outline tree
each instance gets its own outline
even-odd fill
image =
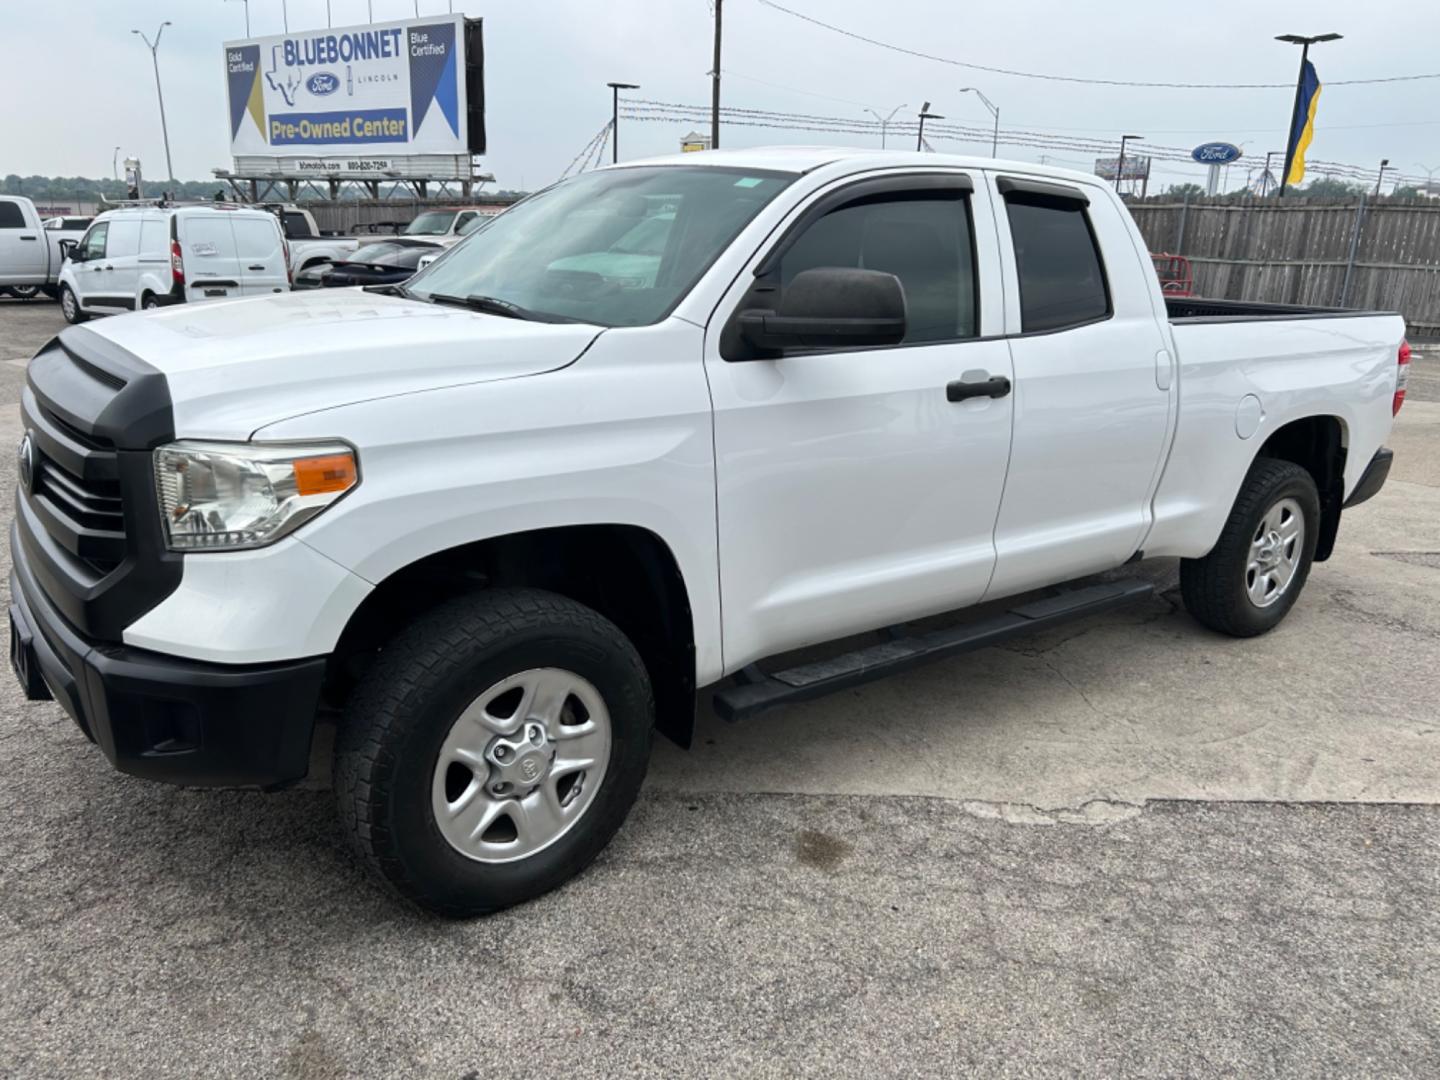
[[[1179,184],[1172,184],[1166,190],[1164,194],[1175,197],[1188,197],[1193,198],[1205,196],[1205,189],[1197,183],[1188,182]]]
[[[1366,190],[1365,185],[1352,183],[1327,176],[1320,176],[1302,187],[1296,189],[1296,193],[1305,197],[1336,198],[1352,197]]]

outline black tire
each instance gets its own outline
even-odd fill
[[[1264,634],[1278,624],[1294,605],[1308,578],[1320,527],[1320,502],[1314,479],[1306,469],[1291,462],[1261,457],[1253,463],[1214,549],[1201,559],[1181,559],[1180,576],[1182,596],[1186,608],[1199,623],[1220,633],[1236,637],[1250,637]],[[1285,591],[1267,606],[1258,606],[1248,591],[1251,549],[1267,513],[1287,498],[1300,505],[1304,528],[1297,565]]]
[[[497,588],[450,601],[407,626],[387,645],[353,692],[335,748],[334,777],[339,814],[363,860],[392,888],[424,908],[446,916],[466,917],[488,913],[542,895],[580,872],[600,853],[622,824],[637,795],[647,769],[654,721],[653,697],[647,673],[636,650],[616,626],[596,612],[566,598],[534,589]],[[506,677],[537,667],[562,667],[587,679],[603,697],[611,725],[610,757],[597,796],[569,830],[531,856],[509,863],[478,862],[461,853],[441,834],[431,803],[431,786],[441,748],[459,714],[484,691]]]
[[[78,299],[68,285],[62,285],[60,289],[59,300],[65,320],[72,325],[77,325],[86,322],[89,316],[81,309]]]
[[[154,294],[147,293],[142,296],[141,303],[141,310],[157,310],[162,306],[159,300]]]
[[[9,287],[10,293],[18,299],[23,300],[32,300],[41,293],[41,287],[37,285],[18,285]]]

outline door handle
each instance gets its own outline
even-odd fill
[[[994,376],[985,380],[969,382],[961,380],[953,381],[947,384],[946,391],[947,401],[954,403],[978,397],[985,397],[996,399],[1006,396],[1011,392],[1011,381],[1006,376]]]
[[[33,235],[22,235],[18,238],[22,241],[28,241],[33,242],[37,240],[37,237]]]
[[[253,271],[263,271],[267,268],[262,265],[252,265],[247,267],[248,270]]]

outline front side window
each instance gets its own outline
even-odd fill
[[[109,223],[100,223],[93,226],[83,239],[81,243],[81,252],[84,259],[89,260],[103,258],[106,253],[106,245],[109,227]]]
[[[564,181],[515,205],[423,271],[407,287],[417,297],[495,298],[543,318],[583,321],[606,326],[646,326],[666,316],[746,224],[794,179],[790,174],[711,166],[657,166],[601,170]]]
[[[953,193],[918,190],[912,193],[864,199],[834,210],[812,224],[783,254],[779,267],[781,292],[801,271],[823,267],[871,269],[896,275],[905,293],[907,321],[905,343],[947,341],[977,336],[976,278],[968,198]]]
[[[1014,191],[1005,197],[1018,274],[1023,331],[1029,333],[1056,330],[1106,318],[1112,311],[1100,253],[1083,202],[1056,196]]]

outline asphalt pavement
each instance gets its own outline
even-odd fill
[[[1397,466],[1383,494],[1346,517],[1335,558],[1316,570],[1292,618],[1267,638],[1238,643],[1200,631],[1177,605],[1173,563],[1141,564],[1161,589],[1153,601],[733,727],[704,710],[694,751],[660,745],[636,814],[595,866],[563,889],[519,909],[464,924],[431,919],[397,902],[360,872],[342,845],[322,771],[308,787],[273,795],[169,789],[116,774],[55,705],[27,705],[8,677],[0,691],[0,1076],[350,1077],[1127,1075],[1436,1076],[1440,1063],[1440,477],[1440,358],[1422,354],[1395,435]],[[0,302],[0,444],[17,439],[23,360],[62,325],[54,305]],[[14,484],[14,462],[0,454],[0,487]]]

